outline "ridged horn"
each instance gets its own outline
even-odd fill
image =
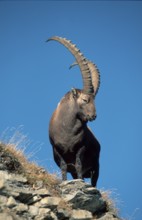
[[[71,42],[72,41],[65,39],[67,38],[63,38],[55,36],[50,38],[45,42],[51,41],[49,40],[53,40],[57,41],[65,46],[74,56],[80,68],[83,80],[83,92],[87,94],[94,94],[94,89],[93,87],[91,74],[90,69],[86,61],[86,58],[84,56],[76,46],[76,45]]]
[[[92,62],[88,60],[86,60],[87,62],[87,64],[89,68],[91,73],[92,81],[94,91],[94,95],[95,97],[99,89],[100,85],[100,74],[99,70],[96,65]],[[76,65],[78,65],[77,61],[74,62],[74,63],[70,65],[69,69],[70,69]]]
[[[100,86],[100,74],[99,70],[96,65],[92,62],[88,60],[87,59],[88,66],[90,70],[91,74],[93,87],[94,91],[94,95],[95,97],[98,91]]]

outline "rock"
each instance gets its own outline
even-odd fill
[[[91,212],[84,210],[73,210],[72,213],[70,220],[91,220],[93,217]]]
[[[56,215],[54,215],[56,214],[52,212],[51,211],[49,220],[51,219],[52,220],[58,220]]]
[[[63,199],[59,202],[59,205],[58,205],[56,214],[59,220],[65,220],[70,218],[68,217],[70,217],[72,212],[72,208],[70,204],[69,203],[65,203],[67,202]]]
[[[35,217],[35,220],[47,220],[45,219],[50,220],[58,220],[56,214],[55,216],[55,212],[54,214],[49,208],[41,208],[40,207],[38,216]]]
[[[0,195],[0,204],[6,204],[8,199],[6,196]],[[0,192],[0,194],[1,194],[1,193]]]
[[[50,196],[51,196],[51,193],[49,192],[50,191],[44,188],[41,189],[35,190],[35,192],[33,193],[40,195],[41,197]]]
[[[17,203],[13,197],[11,195],[8,199],[7,203],[6,204],[7,207],[11,208],[17,205]]]
[[[25,200],[26,204],[31,205],[41,200],[41,197],[38,195],[36,195],[32,194],[31,197],[30,197]]]
[[[84,181],[80,179],[74,179],[76,180],[64,181],[60,184],[61,193],[64,195],[65,193],[65,195],[69,193],[77,191],[77,190],[81,190],[84,186]],[[88,187],[91,185],[85,184],[89,186]]]
[[[59,203],[61,200],[61,198],[57,197],[48,197],[41,199],[40,203],[42,207],[47,207],[52,209],[52,210],[57,207]]]
[[[47,216],[49,216],[51,211],[49,208],[39,208],[39,212],[38,215],[35,216],[35,220],[42,220],[47,219]]]
[[[109,212],[107,213],[105,213],[101,218],[100,216],[99,220],[120,220],[120,218],[118,218],[113,214]]]
[[[77,180],[65,181],[58,186],[60,190],[60,197],[55,196],[50,193],[48,189],[40,187],[43,185],[39,181],[39,188],[35,187],[35,189],[28,185],[26,178],[19,174],[9,173],[5,170],[0,171],[0,201],[1,205],[0,209],[1,215],[0,220],[31,220],[29,219],[38,220],[88,220],[93,219],[93,215],[97,216],[97,220],[116,220],[120,219],[113,214],[106,211],[106,203],[103,199],[101,195],[100,191],[81,180]],[[4,212],[7,207],[7,213]]]
[[[29,208],[29,212],[32,218],[38,215],[39,211],[39,208],[33,205],[30,205]]]
[[[24,212],[27,212],[28,210],[28,206],[22,203],[19,203],[15,208],[14,206],[14,211],[15,209],[16,213],[21,214]]]
[[[29,204],[29,205],[35,202],[40,200],[41,199],[37,197],[39,196],[35,196],[32,190],[31,191],[28,189],[22,189],[18,196],[16,196],[16,199],[23,203]]]
[[[0,169],[0,178],[4,179],[3,178],[6,180],[11,181],[11,185],[13,183],[15,183],[13,184],[18,183],[18,185],[21,183],[27,183],[27,178],[22,175],[12,173],[8,173],[8,171],[1,171]]]
[[[0,220],[14,220],[14,218],[8,213],[0,213]]]
[[[48,214],[51,212],[51,209],[47,208],[39,208],[39,215]]]
[[[85,183],[81,180],[73,180],[71,181],[66,181],[60,185],[61,187],[62,196],[66,201],[71,203],[74,210],[75,209],[81,209],[89,211],[93,213],[93,214],[98,212],[105,211],[106,209],[106,203],[102,198],[102,197],[100,193],[97,189],[92,187],[88,184]]]
[[[69,219],[69,218],[71,215],[71,209],[69,212],[69,210],[65,208],[63,209],[64,208],[61,208],[57,209],[57,216],[59,220],[62,220]]]
[[[0,190],[4,188],[5,186],[5,182],[4,178],[0,177]]]

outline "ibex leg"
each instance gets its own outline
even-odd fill
[[[96,187],[97,182],[99,175],[99,163],[97,163],[93,171],[91,171],[91,183],[93,187]]]
[[[67,164],[66,163],[58,151],[54,148],[54,151],[56,155],[56,158],[57,156],[60,162],[60,166],[62,175],[62,179],[63,181],[67,180]]]
[[[77,177],[78,179],[82,179],[82,167],[81,158],[80,157],[85,148],[86,147],[82,147],[82,149],[81,147],[77,153],[76,158],[75,169],[76,167]]]

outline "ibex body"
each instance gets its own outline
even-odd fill
[[[55,111],[52,116],[49,127],[49,135],[50,141],[53,147],[53,152],[55,161],[61,169],[62,173],[62,179],[65,180],[67,179],[67,172],[70,172],[74,179],[79,178],[91,178],[91,182],[93,186],[96,186],[97,181],[99,174],[99,163],[100,145],[99,143],[91,131],[87,126],[87,122],[96,119],[96,111],[94,103],[94,98],[98,90],[99,86],[99,74],[98,70],[95,65],[91,62],[85,59],[78,49],[69,41],[64,38],[57,37],[53,37],[48,40],[57,40],[69,49],[75,57],[76,61],[80,68],[82,73],[83,81],[84,86],[82,90],[77,89],[73,89],[64,96],[58,105]]]

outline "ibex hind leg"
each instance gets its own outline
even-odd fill
[[[83,179],[82,176],[82,168],[81,155],[85,148],[86,147],[82,147],[82,149],[81,147],[77,153],[76,158],[75,169],[76,167],[77,177],[79,179]]]
[[[96,187],[97,186],[97,181],[99,176],[99,167],[98,167],[98,169],[95,169],[95,170],[91,171],[91,183],[93,187]],[[99,166],[99,165],[98,165]]]
[[[54,150],[55,155],[56,153],[56,157],[58,157],[59,162],[62,175],[62,179],[63,181],[67,180],[67,164],[66,163],[60,154],[55,148]]]

